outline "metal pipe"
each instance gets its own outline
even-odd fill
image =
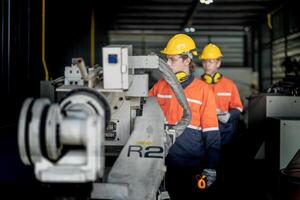
[[[76,119],[72,118],[74,119],[66,119],[61,123],[61,127],[60,142],[64,144],[73,145],[81,145],[85,144],[86,140],[85,136],[86,130],[86,121],[80,119]]]
[[[167,63],[160,59],[159,62],[159,70],[162,74],[165,79],[168,83],[173,91],[180,105],[182,106],[183,110],[183,115],[181,119],[173,128],[175,131],[177,137],[183,133],[183,132],[190,123],[191,119],[191,112],[186,98],[182,87],[175,76],[173,72],[167,64]]]

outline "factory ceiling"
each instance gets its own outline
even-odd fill
[[[274,0],[213,0],[213,3],[207,5],[207,4],[200,3],[200,0],[125,0],[117,2],[114,8],[112,20],[109,29],[113,31],[132,30],[163,31],[182,31],[186,28],[191,28],[197,30],[231,31],[242,30],[261,21],[263,19],[267,20],[267,13],[275,9],[281,2]]]

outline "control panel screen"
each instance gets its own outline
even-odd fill
[[[114,64],[118,63],[118,55],[116,54],[109,54],[108,57],[108,63],[110,64]]]

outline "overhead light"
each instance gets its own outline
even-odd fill
[[[187,27],[185,28],[184,29],[185,32],[190,32],[190,28]]]
[[[200,3],[208,5],[209,4],[213,3],[213,0],[200,0]]]
[[[244,31],[247,32],[251,31],[250,30],[250,29],[247,25],[245,28],[244,26]]]
[[[188,27],[184,28],[184,31],[188,33],[189,32],[193,33],[194,31],[195,33],[195,28],[193,27]]]

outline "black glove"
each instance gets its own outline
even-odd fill
[[[212,169],[204,169],[202,173],[202,177],[205,176],[206,180],[206,188],[209,188],[216,180],[216,170]]]
[[[171,130],[167,130],[166,132],[164,146],[165,151],[165,155],[166,157],[171,146],[175,143],[176,137],[176,133],[173,129]]]

